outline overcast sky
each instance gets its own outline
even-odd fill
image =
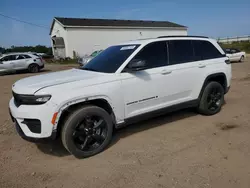
[[[123,1],[117,0],[33,0],[0,0],[0,13],[12,17],[39,25],[43,26],[46,28],[37,27],[5,18],[0,15],[0,46],[8,47],[12,45],[35,45],[40,44],[49,46],[50,42],[49,29],[51,25],[53,17],[57,16],[64,17],[95,18],[126,19],[158,20],[169,21],[188,26],[188,33],[191,35],[204,35],[217,38],[221,37],[245,35],[250,35],[250,0],[211,0],[207,1],[197,0],[190,1],[184,0],[125,0]]]

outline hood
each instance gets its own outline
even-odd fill
[[[37,92],[37,91],[47,87],[58,85],[66,83],[75,82],[73,81],[87,80],[91,79],[91,82],[88,84],[94,84],[94,81],[97,77],[97,80],[99,80],[98,78],[107,75],[106,73],[102,73],[96,72],[77,69],[72,69],[70,70],[62,71],[51,73],[25,78],[18,81],[13,85],[12,89],[15,93],[22,94],[33,94]]]

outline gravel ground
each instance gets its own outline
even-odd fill
[[[1,87],[0,94],[0,188],[25,187],[54,187],[58,188],[101,187],[105,188],[122,187],[138,188],[157,187],[176,187],[184,188],[207,187],[250,188],[250,103],[250,58],[243,63],[233,63],[233,77],[231,89],[226,96],[226,103],[219,114],[208,117],[199,115],[190,110],[184,110],[131,125],[116,132],[111,146],[103,152],[91,158],[79,160],[70,155],[63,148],[59,140],[49,144],[35,144],[24,141],[17,134],[10,119],[8,112],[8,102],[11,96],[11,85],[17,80],[33,74],[21,73],[13,75],[0,76],[0,83]],[[70,68],[69,66],[49,65],[43,73]]]

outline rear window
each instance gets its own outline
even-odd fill
[[[220,53],[220,52],[211,42],[207,41],[204,41],[194,40],[192,42],[193,44],[195,56],[195,60],[205,60],[217,58],[224,57],[224,55]]]

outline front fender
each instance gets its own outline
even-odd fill
[[[58,105],[58,107],[56,111],[57,114],[55,122],[53,129],[54,130],[56,130],[63,111],[73,105],[80,103],[97,99],[103,99],[107,101],[111,107],[114,113],[115,114],[116,114],[116,110],[113,104],[111,99],[107,96],[103,95],[97,95],[99,96],[84,97],[74,98],[63,102],[62,104]],[[116,120],[118,123],[117,119]]]

